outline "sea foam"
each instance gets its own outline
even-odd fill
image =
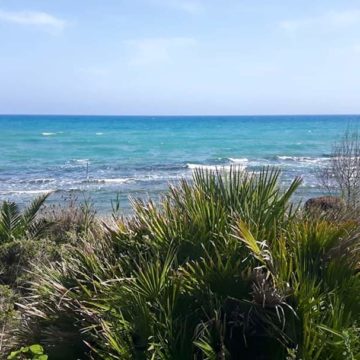
[[[33,195],[39,195],[43,194],[52,193],[56,191],[57,190],[51,189],[38,189],[34,190],[15,190],[1,191],[0,194],[3,195],[20,195],[24,194]]]
[[[229,157],[228,160],[232,163],[237,164],[241,164],[248,163],[249,160],[246,158],[233,158]]]
[[[132,179],[128,178],[118,178],[92,179],[91,178],[89,179],[84,180],[80,183],[97,184],[120,184],[128,182]]]
[[[283,161],[299,162],[308,163],[317,163],[326,161],[329,159],[326,157],[315,157],[297,156],[276,156],[276,159]]]
[[[196,164],[188,163],[186,167],[192,170],[198,169],[216,171],[229,171],[233,168],[244,170],[246,167],[238,164],[236,165],[214,165],[200,164]]]

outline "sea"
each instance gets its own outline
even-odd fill
[[[295,197],[301,201],[325,193],[319,182],[319,170],[329,163],[333,146],[349,127],[359,127],[360,115],[308,116],[74,116],[0,115],[0,201],[15,201],[22,207],[41,194],[52,192],[47,201],[53,204],[72,200],[91,203],[99,213],[110,213],[117,199],[124,214],[131,213],[130,199],[138,198],[159,200],[171,184],[176,184],[181,178],[190,179],[196,168],[228,170],[232,165],[248,171],[258,171],[264,166],[273,166],[282,170],[281,186],[286,186],[297,176],[302,176],[303,182]]]

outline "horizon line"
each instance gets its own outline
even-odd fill
[[[281,117],[292,116],[360,116],[360,113],[289,113],[283,114],[279,113],[259,114],[92,114],[60,113],[0,113],[0,116],[61,116],[68,116],[91,117],[99,117],[97,116],[106,117],[264,117],[277,116]]]

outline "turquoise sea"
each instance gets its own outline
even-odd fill
[[[0,200],[11,199],[23,204],[41,193],[52,191],[49,202],[58,202],[70,195],[80,200],[91,199],[100,213],[111,211],[111,201],[119,194],[124,212],[128,211],[128,197],[158,197],[167,187],[168,183],[176,183],[181,177],[190,178],[194,167],[212,168],[225,167],[236,164],[250,170],[256,170],[265,165],[273,165],[282,168],[282,181],[286,184],[297,175],[303,176],[303,185],[298,194],[301,199],[321,193],[316,175],[317,169],[329,160],[332,144],[339,139],[348,126],[359,126],[360,116],[197,116],[45,116],[12,116],[0,115]]]

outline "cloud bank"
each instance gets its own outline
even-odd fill
[[[43,27],[54,30],[61,31],[64,29],[67,24],[68,23],[64,20],[54,16],[48,13],[39,11],[6,11],[0,9],[0,22],[4,22],[22,25],[34,26]]]
[[[343,28],[355,25],[360,23],[360,10],[356,10],[336,11],[330,11],[320,15],[316,16],[297,19],[281,21],[279,25],[283,29],[287,31],[294,31],[306,29],[312,29],[316,28],[327,29],[329,30]]]
[[[134,65],[146,65],[162,63],[170,61],[172,57],[188,48],[194,47],[198,42],[193,38],[185,37],[161,37],[159,38],[146,38],[134,40],[128,40],[124,42],[133,49],[134,53],[131,62]]]
[[[153,0],[156,4],[179,11],[180,11],[193,15],[198,14],[203,11],[204,7],[204,3],[199,0]]]

